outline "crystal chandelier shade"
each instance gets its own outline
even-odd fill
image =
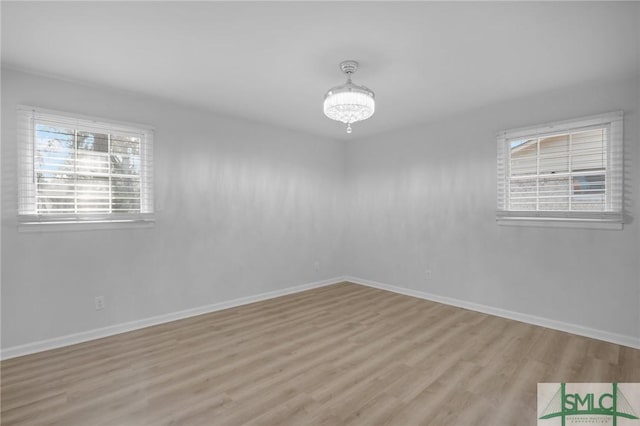
[[[348,79],[345,84],[330,89],[325,96],[323,108],[326,116],[331,119],[347,124],[347,133],[352,133],[351,124],[363,120],[367,119],[373,115],[375,111],[375,95],[371,90],[363,86],[353,84],[351,80],[351,76],[357,69],[358,63],[354,61],[345,61],[340,64],[342,71],[346,74]]]

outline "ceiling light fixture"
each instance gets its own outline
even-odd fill
[[[323,107],[325,115],[330,118],[347,124],[346,133],[352,133],[351,124],[369,118],[374,114],[375,108],[375,96],[373,92],[366,87],[357,85],[352,83],[351,76],[358,68],[358,62],[351,60],[341,62],[340,68],[347,77],[347,81],[345,84],[331,88],[325,96]]]

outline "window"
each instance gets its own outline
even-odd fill
[[[99,121],[93,119],[26,107],[18,107],[19,171],[19,221],[21,225],[52,224],[153,223],[152,129]]]
[[[623,221],[622,204],[622,153],[623,149],[622,130],[623,112],[612,113],[527,128],[504,131],[498,134],[498,207],[497,218],[499,223],[566,222],[576,222],[598,224],[618,224],[610,227],[620,227]]]

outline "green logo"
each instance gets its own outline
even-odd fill
[[[617,426],[618,419],[621,418],[635,420],[639,419],[626,396],[622,392],[617,383],[611,383],[611,391],[585,392],[584,388],[590,384],[580,384],[583,392],[567,392],[566,383],[560,383],[559,388],[543,410],[539,420],[543,420],[555,418],[561,418],[561,426],[565,426],[566,420],[569,416],[573,424],[583,422],[585,424],[594,422],[592,416],[607,416],[611,418],[613,426]],[[573,416],[582,416],[582,419],[571,418]]]

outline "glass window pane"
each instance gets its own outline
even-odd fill
[[[78,213],[102,213],[109,212],[110,208],[109,203],[109,178],[92,176],[78,176],[77,181],[77,197]]]
[[[537,181],[534,177],[533,179],[511,179],[509,190],[510,192],[510,208],[516,210],[536,210],[537,200]]]
[[[75,186],[74,179],[58,179],[50,177],[39,176],[36,183],[36,206],[38,214],[75,213]]]
[[[136,213],[140,211],[140,182],[139,178],[112,178],[112,207],[114,213]]]
[[[569,202],[570,188],[569,184],[570,180],[568,176],[563,177],[557,176],[559,177],[541,177],[539,180],[539,205],[538,210],[545,211],[567,211],[569,208]]]
[[[510,168],[512,176],[531,175],[535,175],[537,172],[537,139],[532,139],[528,140],[511,141],[511,145]]]
[[[579,171],[597,170],[606,168],[607,146],[607,128],[596,129],[572,134],[572,171]]]
[[[139,176],[141,171],[140,168],[140,155],[134,155],[116,154],[111,154],[111,171],[112,175],[132,175]]]
[[[109,174],[108,153],[109,142],[108,135],[104,134],[88,132],[78,132],[77,172],[80,174]]]
[[[75,182],[74,163],[75,157],[74,152],[75,130],[58,126],[52,126],[45,123],[37,123],[35,127],[34,168],[36,187],[36,213],[41,214],[50,214],[71,213],[75,212]]]
[[[572,210],[593,211],[600,211],[605,209],[605,174],[598,174],[596,175],[580,175],[572,177],[572,189],[573,193],[572,200]]]
[[[134,175],[139,176],[141,173],[141,161],[140,152],[141,138],[136,136],[130,136],[112,135],[111,144],[111,155],[110,159],[111,167],[111,173],[114,175]]]
[[[141,138],[136,136],[121,136],[123,135],[111,134],[111,154],[117,154],[140,155]]]
[[[74,130],[66,128],[50,126],[45,124],[36,124],[36,133],[34,155],[34,170],[38,178],[53,178],[62,179],[72,177],[74,170]]]
[[[569,134],[564,134],[540,139],[539,144],[539,174],[551,174],[569,172]]]

